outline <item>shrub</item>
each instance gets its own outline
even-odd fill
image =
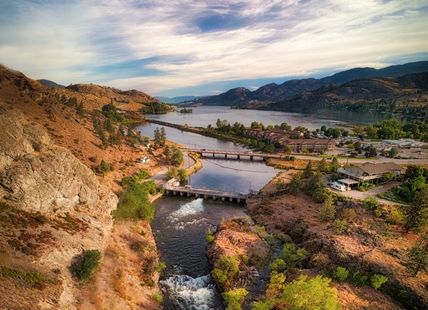
[[[364,275],[361,274],[360,271],[355,271],[357,272],[353,272],[348,278],[348,282],[356,286],[362,287],[363,286],[367,284],[368,276]]]
[[[343,220],[344,219],[348,221],[353,221],[355,218],[357,214],[356,213],[353,209],[349,208],[347,208],[342,211]]]
[[[378,289],[382,286],[381,285],[388,281],[388,278],[385,276],[378,274],[374,274],[370,279],[371,284],[373,288]]]
[[[243,300],[243,299],[248,293],[248,291],[243,288],[239,288],[237,289],[231,290],[222,294],[223,299],[225,300],[228,305],[227,309],[234,310],[241,310],[241,304]]]
[[[159,262],[155,269],[159,274],[162,274],[163,272],[166,268],[166,264],[163,262]]]
[[[335,269],[337,270],[333,272],[333,278],[338,280],[341,281],[345,281],[348,277],[349,275],[349,271],[344,267],[339,266]]]
[[[288,244],[285,244],[281,252],[280,258],[284,260],[290,268],[291,267],[302,267],[304,262],[310,255],[310,253],[304,248],[296,248],[295,244],[290,243],[286,243]]]
[[[340,220],[341,219],[335,219],[333,223],[333,226],[336,232],[340,234],[344,232],[346,229],[346,224],[345,222]]]
[[[388,223],[383,223],[383,228],[381,232],[379,233],[382,235],[386,237],[387,238],[392,238],[391,225]]]
[[[404,218],[404,215],[402,211],[398,209],[393,209],[387,217],[387,222],[394,225],[394,224],[398,224],[402,222]]]
[[[298,238],[302,237],[305,233],[307,229],[307,225],[305,221],[302,219],[298,219],[294,224],[292,229],[291,234],[293,237]]]
[[[159,304],[161,304],[163,302],[163,298],[162,297],[159,293],[155,292],[152,296],[155,301]]]
[[[322,203],[329,197],[327,196],[331,196],[330,192],[328,189],[319,187],[321,188],[318,188],[314,191],[313,196],[314,201],[318,203]]]
[[[84,251],[82,255],[80,260],[76,263],[76,269],[77,275],[79,280],[83,281],[87,281],[90,277],[95,269],[99,266],[99,262],[101,258],[101,253],[97,250],[86,250],[88,251]]]
[[[380,217],[382,214],[382,207],[378,200],[375,197],[371,196],[367,196],[362,202],[364,208],[372,211],[374,216],[376,217]]]
[[[149,181],[142,183],[134,183],[130,185],[128,189],[120,198],[119,203],[117,209],[113,211],[113,215],[116,220],[134,220],[141,219],[146,221],[150,221],[154,218],[155,209],[153,204],[149,202],[148,197],[149,193],[156,193],[156,186],[154,181]]]
[[[260,238],[265,238],[269,235],[266,232],[266,231],[264,226],[260,226],[256,225],[255,228],[255,230],[257,234]]]
[[[230,290],[232,286],[234,280],[239,270],[239,263],[236,257],[232,256],[223,256],[218,260],[216,268],[212,270],[211,274],[214,280],[220,288],[221,287],[224,291]]]
[[[206,242],[209,244],[213,243],[215,238],[210,229],[209,227],[206,233]]]
[[[270,264],[269,267],[272,271],[283,272],[287,269],[287,265],[285,261],[281,258],[278,258]]]
[[[307,280],[307,276],[301,276],[296,280],[295,280],[284,288],[280,299],[278,305],[282,305],[282,309],[341,309],[341,307],[337,300],[337,292],[329,286],[331,279],[320,276]]]

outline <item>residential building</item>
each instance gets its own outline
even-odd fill
[[[294,152],[302,152],[303,150],[307,150],[312,153],[317,152],[333,149],[335,145],[335,140],[317,139],[303,139],[303,133],[298,131],[286,130],[274,130],[264,131],[260,129],[251,129],[244,132],[244,136],[255,139],[259,139],[271,144],[279,142],[282,147],[290,146]]]
[[[359,181],[368,181],[382,178],[384,174],[389,172],[393,172],[396,177],[404,172],[404,169],[400,166],[393,162],[375,163],[368,162],[357,166],[346,166],[340,168],[336,171],[348,178]]]

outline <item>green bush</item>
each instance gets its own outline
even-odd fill
[[[353,272],[348,278],[348,282],[356,286],[362,287],[363,286],[367,284],[368,276],[361,274],[360,271],[355,271],[357,272]]]
[[[345,281],[348,277],[349,275],[349,271],[344,267],[339,266],[335,269],[337,270],[333,272],[333,278],[338,280],[341,281]]]
[[[299,268],[303,267],[303,264],[306,259],[309,258],[310,254],[306,249],[302,248],[296,248],[295,244],[290,243],[286,243],[288,244],[285,244],[281,252],[280,258],[285,262],[286,262],[289,267],[289,268],[294,267],[299,267]]]
[[[344,232],[346,229],[346,223],[344,221],[340,221],[342,220],[336,218],[333,223],[333,226],[336,232],[340,234]]]
[[[159,262],[155,269],[159,274],[162,274],[163,272],[166,268],[166,264],[163,262]]]
[[[386,283],[388,280],[389,279],[385,276],[378,274],[374,274],[370,279],[371,284],[373,288],[378,289],[382,286],[382,284]]]
[[[206,242],[209,244],[213,243],[215,239],[215,238],[210,229],[209,227],[206,233]]]
[[[212,277],[219,287],[226,291],[231,290],[233,282],[239,270],[239,263],[236,257],[232,256],[222,256],[217,263],[215,268],[211,272]]]
[[[371,196],[367,196],[362,202],[364,208],[372,211],[374,216],[377,217],[383,216],[382,215],[383,209],[381,205],[378,200],[375,197]]]
[[[163,298],[162,297],[159,293],[155,292],[152,296],[155,301],[159,304],[161,304],[163,302]]]
[[[95,269],[99,266],[99,262],[101,258],[101,253],[97,250],[88,250],[83,252],[81,258],[76,264],[76,270],[78,279],[82,281],[87,281],[90,277]]]
[[[249,293],[243,288],[239,288],[237,289],[231,290],[222,294],[223,299],[224,299],[228,306],[227,309],[230,310],[241,310],[241,304],[243,300],[243,298]]]
[[[269,266],[269,267],[272,271],[283,272],[287,269],[287,265],[285,261],[281,258],[276,258]]]
[[[331,279],[320,276],[307,280],[307,276],[301,276],[284,287],[280,286],[273,289],[268,296],[261,301],[259,301],[252,305],[251,310],[284,309],[341,309],[341,306],[338,301],[337,291],[329,287]]]
[[[153,204],[149,202],[148,198],[149,194],[156,194],[156,186],[154,181],[149,181],[142,183],[134,183],[130,185],[128,189],[120,198],[117,209],[113,211],[113,215],[116,220],[134,220],[141,219],[146,221],[150,221],[154,218],[155,208]]]

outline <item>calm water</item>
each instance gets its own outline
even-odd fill
[[[330,127],[335,127],[342,124],[363,125],[368,125],[391,117],[387,115],[378,113],[364,112],[357,113],[348,111],[332,110],[320,110],[315,113],[298,113],[271,111],[243,110],[235,110],[228,107],[218,107],[202,106],[193,108],[193,113],[189,114],[171,113],[160,115],[146,115],[150,118],[181,125],[186,124],[193,127],[202,127],[206,128],[209,123],[215,127],[217,119],[223,120],[227,119],[231,125],[236,121],[243,124],[248,128],[253,121],[262,122],[265,126],[280,124],[285,122],[293,127],[302,126],[312,130],[319,128],[323,125]]]

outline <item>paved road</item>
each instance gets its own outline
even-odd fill
[[[361,158],[362,159],[352,158],[338,158],[338,162],[342,164],[349,163],[360,163],[371,162],[376,163],[389,162],[393,162],[400,165],[406,165],[410,163],[411,164],[421,165],[428,164],[428,159],[400,159],[394,158],[394,159],[382,156],[375,160],[371,159],[367,159]],[[299,159],[314,160],[322,160],[322,158],[321,157],[302,155],[294,155],[295,157]],[[333,154],[332,157],[334,156]]]
[[[354,190],[343,192],[341,194],[346,197],[351,198],[362,200],[369,196],[377,197],[375,196],[379,193],[380,193],[384,192],[393,187],[401,183],[399,182],[389,182],[389,183],[382,185],[378,186],[375,188],[370,189],[364,192],[358,190]],[[380,203],[385,204],[399,204],[388,200],[377,198]]]

